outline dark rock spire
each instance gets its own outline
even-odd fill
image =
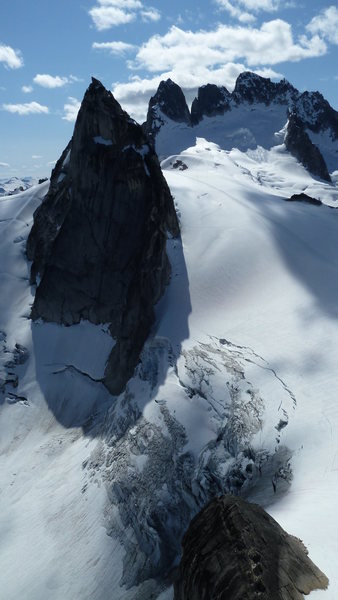
[[[154,319],[153,307],[163,292],[170,274],[170,267],[166,252],[167,231],[176,236],[180,232],[170,191],[162,174],[157,157],[141,127],[129,117],[112,95],[99,81],[94,79],[85,94],[75,125],[73,137],[53,170],[48,194],[34,216],[34,224],[27,242],[27,257],[32,261],[31,280],[38,283],[31,314],[32,318],[70,325],[86,319],[94,323],[109,323],[112,336],[117,339],[107,365],[105,383],[112,393],[118,393],[123,389],[135,366]]]

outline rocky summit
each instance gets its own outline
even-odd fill
[[[163,113],[168,118],[176,122],[181,122],[190,125],[191,123],[191,117],[189,109],[187,105],[185,97],[181,88],[170,79],[161,82],[155,95],[150,99],[149,104],[146,123],[144,124],[144,128],[152,140],[153,140],[160,127],[164,124],[163,119],[159,118],[159,111]]]
[[[27,257],[32,261],[31,282],[37,285],[31,316],[33,320],[40,319],[67,325],[78,323],[83,319],[95,323],[107,323],[116,342],[108,361],[105,376],[105,384],[112,393],[119,393],[132,374],[154,319],[153,306],[161,296],[170,274],[170,266],[166,253],[167,232],[176,237],[180,233],[170,191],[162,174],[157,157],[141,127],[125,113],[111,94],[94,78],[85,94],[76,122],[73,137],[53,170],[48,194],[34,216],[34,224],[27,242]]]
[[[329,580],[313,563],[309,558],[305,547],[300,540],[286,533],[271,516],[256,504],[251,504],[237,496],[226,495],[215,499],[193,519],[183,540],[183,555],[179,570],[179,578],[175,585],[174,600],[300,600],[315,589],[326,589]]]

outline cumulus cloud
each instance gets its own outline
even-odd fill
[[[177,68],[186,73],[190,73],[201,66],[212,68],[242,59],[250,66],[273,65],[286,61],[296,62],[306,58],[323,55],[328,50],[325,43],[317,34],[311,37],[301,36],[296,42],[293,37],[291,25],[279,18],[262,24],[260,28],[224,25],[219,25],[217,29],[209,31],[186,31],[174,26],[163,36],[157,35],[153,36],[141,46],[137,53],[135,62],[129,65],[133,68],[141,68],[153,72],[166,71]]]
[[[37,74],[33,79],[34,83],[42,87],[51,89],[55,88],[59,88],[65,86],[69,81],[68,77],[53,76],[48,74]]]
[[[39,114],[48,114],[49,110],[47,106],[45,106],[33,101],[34,102],[19,104],[3,104],[2,106],[3,110],[7,111],[11,113],[16,113],[20,115]]]
[[[80,109],[81,103],[79,100],[73,97],[69,97],[68,102],[64,104],[64,114],[62,118],[62,119],[70,122],[74,122],[76,120],[79,109]]]
[[[160,11],[155,8],[149,8],[141,11],[141,16],[143,21],[146,22],[155,22],[160,20],[161,19],[161,15]]]
[[[102,31],[109,29],[113,27],[129,23],[135,20],[139,14],[144,22],[157,21],[161,18],[160,12],[155,8],[146,6],[139,0],[97,0],[97,4],[89,10],[89,13],[97,30]]]
[[[137,46],[120,41],[115,41],[111,42],[95,42],[91,45],[93,49],[108,51],[111,54],[119,56],[123,56],[128,52],[133,51]]]
[[[0,44],[0,60],[7,68],[12,69],[16,69],[22,67],[24,63],[20,51],[12,49],[12,47]]]
[[[0,162],[0,167],[5,168],[9,167],[10,165],[8,163],[4,162]]]
[[[278,10],[282,4],[282,0],[215,0],[215,2],[221,10],[225,10],[229,12],[232,17],[236,18],[242,22],[250,22],[254,21],[256,17],[251,13],[257,13],[262,11],[269,12],[273,12]]]
[[[98,0],[98,5],[90,9],[89,13],[93,21],[96,28],[100,31],[112,28],[111,27],[129,23],[136,18],[136,10],[142,8],[142,3],[138,0]]]
[[[312,19],[306,28],[311,34],[315,35],[317,34],[323,37],[333,44],[338,44],[338,10],[335,6],[331,6],[324,10],[317,16]]]
[[[33,86],[29,85],[23,85],[21,89],[23,93],[29,93],[33,92]]]

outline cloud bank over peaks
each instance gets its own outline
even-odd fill
[[[24,63],[20,50],[15,50],[9,46],[0,44],[0,63],[3,63],[6,68],[11,69],[17,69],[22,67]]]
[[[131,69],[145,69],[151,72],[164,71],[179,68],[183,71],[192,70],[201,66],[212,68],[237,60],[244,60],[250,66],[273,65],[287,61],[295,62],[310,57],[320,56],[326,53],[327,49],[325,42],[317,34],[310,37],[303,35],[298,40],[294,39],[291,25],[279,18],[271,21],[263,23],[260,28],[255,27],[233,26],[225,24],[219,25],[216,29],[208,31],[200,30],[196,32],[182,30],[174,25],[164,36],[154,35],[140,47],[136,56],[135,62],[130,64]]]
[[[124,25],[133,21],[139,16],[145,22],[152,22],[157,21],[161,18],[161,14],[159,10],[155,8],[146,6],[139,0],[97,0],[97,4],[89,10],[89,14],[91,17],[95,27],[99,31],[103,31],[120,25]]]

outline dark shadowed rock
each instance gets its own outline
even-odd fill
[[[174,600],[302,600],[304,595],[316,589],[327,589],[329,579],[310,561],[305,547],[300,540],[288,534],[259,505],[251,504],[238,497],[228,495],[215,499],[193,519],[183,541],[183,553],[174,595]]]
[[[288,151],[307,169],[314,175],[319,177],[326,181],[331,182],[331,178],[328,171],[325,161],[318,147],[313,144],[305,129],[304,123],[295,114],[291,114],[288,122],[287,131],[285,138],[285,145]]]
[[[173,121],[182,123],[191,124],[191,118],[189,109],[187,105],[185,97],[181,88],[170,79],[165,81],[161,81],[155,95],[150,99],[148,108],[147,119],[143,127],[153,141],[153,139],[163,123],[162,114]]]
[[[300,95],[295,88],[288,82],[284,79],[278,83],[272,82],[269,78],[265,78],[251,72],[243,72],[238,76],[232,96],[237,105],[243,102],[254,103],[263,103],[267,105],[271,104],[273,102],[277,102],[280,104],[287,104]]]
[[[219,86],[212,84],[208,84],[199,88],[197,98],[194,99],[191,108],[191,116],[193,124],[197,124],[205,116],[214,116],[218,114],[222,114],[231,109],[230,103],[231,95],[229,91],[223,86]]]
[[[302,93],[294,104],[294,110],[297,114],[298,118],[313,132],[318,133],[322,131],[329,130],[332,138],[334,140],[338,139],[338,112],[334,110],[321,94],[318,92],[307,92]]]
[[[310,196],[304,193],[299,193],[301,194],[294,194],[289,198],[284,199],[287,201],[294,202],[301,202],[319,206],[323,205],[321,201]]]
[[[153,307],[161,295],[169,278],[170,268],[166,253],[167,230],[174,235],[180,233],[171,195],[160,168],[157,158],[140,126],[134,122],[99,81],[93,79],[84,97],[76,122],[73,137],[53,170],[49,191],[44,201],[34,215],[34,224],[27,242],[27,256],[32,261],[31,280],[38,283],[31,318],[71,325],[85,318],[94,323],[109,323],[111,334],[117,340],[107,364],[105,383],[114,394],[120,392],[133,371],[154,319]]]

